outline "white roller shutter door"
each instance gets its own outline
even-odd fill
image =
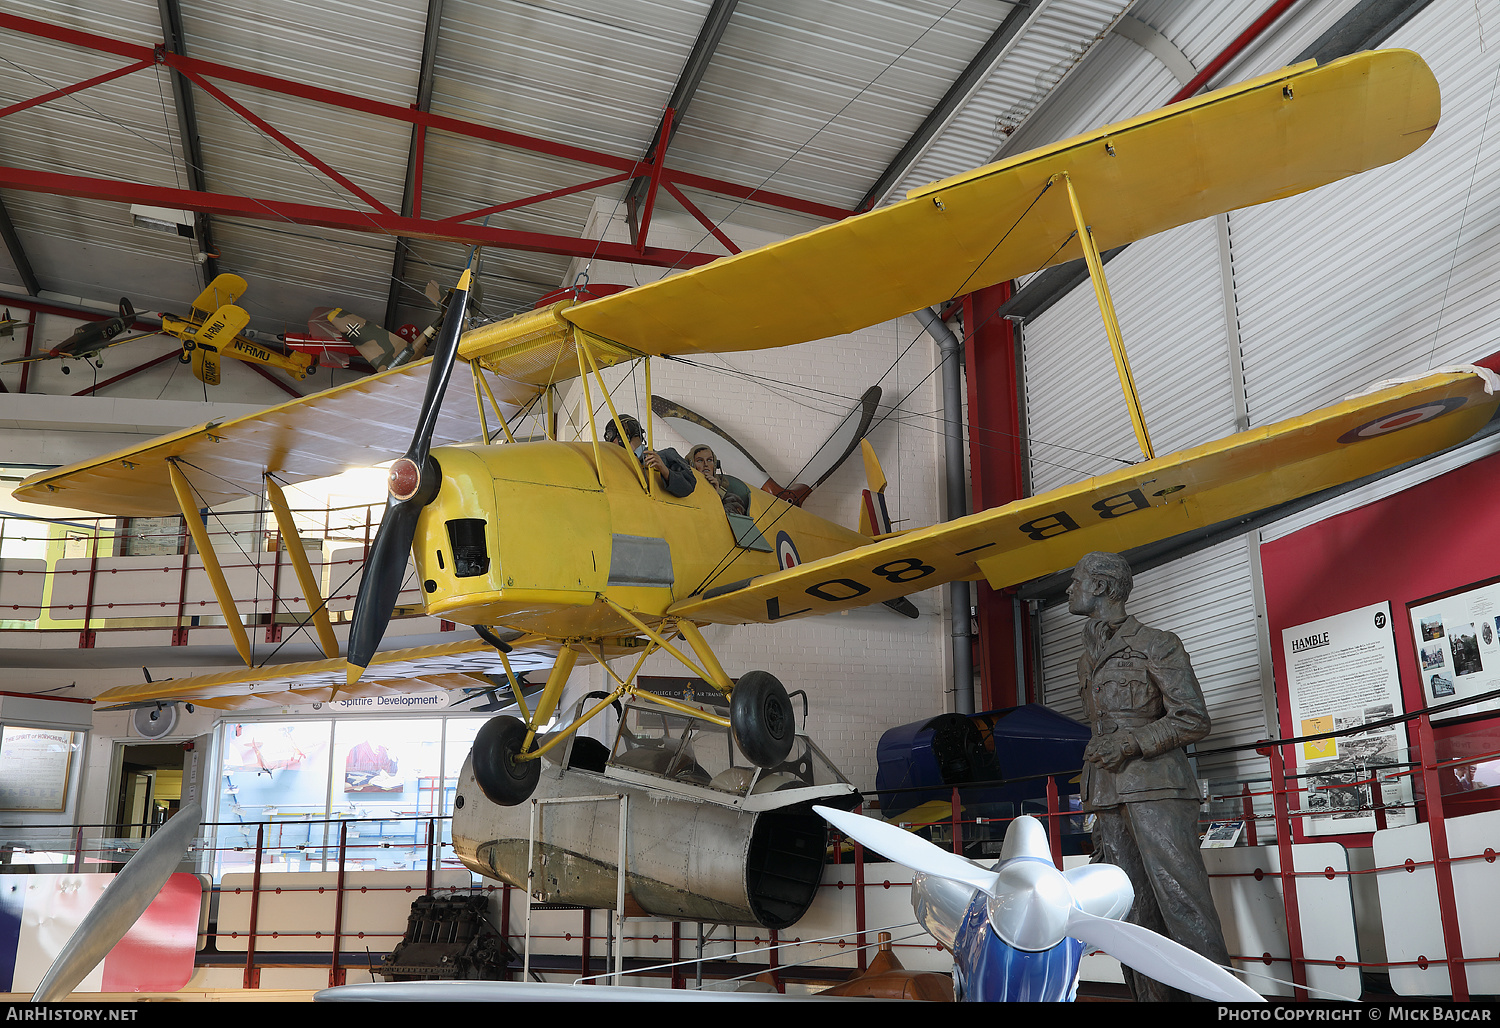
[[[1500,58],[1500,24],[1481,26],[1479,5],[1438,0],[1384,44],[1414,49],[1430,64],[1442,88],[1442,116],[1436,132],[1422,148],[1400,162],[1303,195],[1235,214],[1234,256],[1251,424],[1267,424],[1335,401],[1375,381],[1486,355],[1500,349],[1500,248],[1494,244],[1500,225],[1500,176],[1494,175],[1500,107],[1495,104]]]
[[[1500,347],[1500,178],[1488,172],[1500,152],[1495,136],[1500,117],[1500,18],[1457,0],[1438,0],[1383,45],[1411,47],[1428,60],[1443,89],[1443,120],[1429,143],[1402,162],[1308,194],[1230,215],[1236,306],[1243,356],[1244,396],[1251,425],[1267,424],[1335,401],[1373,381],[1490,354]],[[1234,385],[1229,371],[1216,233],[1208,221],[1132,246],[1106,269],[1158,453],[1216,438],[1233,430]],[[1266,734],[1252,541],[1240,538],[1139,576],[1130,608],[1142,621],[1180,634],[1197,668],[1216,728],[1202,749],[1255,741]],[[1104,457],[1134,456],[1134,445],[1090,291],[1085,285],[1026,327],[1027,410],[1035,491],[1118,466]],[[1075,664],[1081,647],[1079,620],[1060,605],[1041,612],[1042,702],[1074,717],[1080,716]],[[1409,486],[1500,448],[1493,438],[1312,509],[1268,530],[1272,538]],[[1264,764],[1253,755],[1237,759],[1211,758],[1199,767],[1205,778],[1263,774]]]

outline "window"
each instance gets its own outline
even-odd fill
[[[221,721],[216,878],[224,872],[253,870],[258,838],[264,871],[314,871],[337,868],[342,841],[346,869],[426,868],[429,826],[435,824],[442,842],[450,841],[449,819],[459,771],[484,717],[356,717]]]

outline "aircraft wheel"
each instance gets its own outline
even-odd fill
[[[62,373],[66,375],[71,374],[71,368],[67,364],[63,364],[61,368]]]
[[[730,719],[736,740],[747,758],[760,767],[774,767],[782,763],[790,753],[795,735],[794,713],[788,694],[780,681],[768,672],[752,671],[738,678],[730,698]]]
[[[489,719],[476,734],[472,749],[472,765],[476,780],[488,799],[503,806],[515,806],[530,798],[538,783],[541,767],[538,760],[516,762],[515,758],[521,751],[527,732],[526,724],[513,716],[501,715]]]

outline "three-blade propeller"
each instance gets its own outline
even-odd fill
[[[443,326],[434,346],[433,359],[414,435],[407,452],[392,465],[388,478],[389,493],[384,517],[370,552],[352,614],[347,653],[347,684],[353,686],[370,663],[389,623],[400,592],[420,512],[437,494],[442,474],[429,451],[441,405],[454,366],[474,274],[472,259],[450,300]]]
[[[920,873],[955,881],[987,894],[990,926],[1004,943],[1027,951],[1047,950],[1069,936],[1110,954],[1125,965],[1164,984],[1207,999],[1230,1002],[1259,1002],[1263,998],[1225,969],[1176,942],[1131,922],[1116,920],[1127,912],[1133,897],[1123,871],[1108,864],[1094,864],[1060,873],[1052,864],[1042,823],[1026,815],[1016,819],[1008,832],[1000,861],[993,870],[947,851],[896,826],[851,813],[815,805],[814,810],[850,838]]]

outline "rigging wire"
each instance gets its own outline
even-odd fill
[[[1471,201],[1497,91],[1500,87],[1500,66],[1497,66],[1496,77],[1486,106],[1484,120],[1475,149],[1474,164],[1465,196],[1448,271],[1444,281],[1442,298],[1438,306],[1438,315],[1426,366],[1432,369],[1449,291],[1458,260],[1464,226],[1471,207]]]

